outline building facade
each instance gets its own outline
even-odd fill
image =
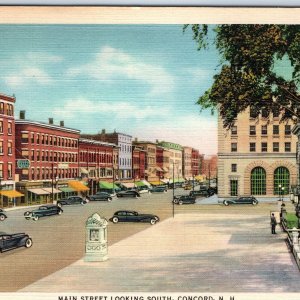
[[[292,133],[291,129],[293,125],[292,121],[280,122],[280,113],[267,114],[264,109],[257,116],[248,108],[246,111],[238,115],[234,126],[229,130],[224,129],[221,117],[218,120],[218,191],[219,197],[227,197],[241,195],[252,195],[266,197],[272,197],[288,193],[291,186],[297,184],[296,151],[297,138]]]
[[[139,147],[135,145],[133,145],[133,156],[132,160],[133,164],[133,168],[132,173],[133,171],[133,177],[135,181],[145,179],[146,161],[146,151]]]
[[[182,156],[183,168],[183,175],[186,180],[190,180],[193,179],[192,164],[192,148],[190,147],[183,147],[183,153],[182,151],[183,158]]]
[[[201,155],[199,154],[199,150],[192,148],[192,155],[191,162],[192,176],[202,175],[202,167],[203,155]]]

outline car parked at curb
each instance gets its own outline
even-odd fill
[[[141,197],[139,192],[138,192],[134,190],[128,190],[124,191],[121,191],[117,193],[117,197],[119,198],[124,197],[132,197],[136,198]]]
[[[224,205],[226,206],[236,204],[249,204],[256,205],[258,204],[258,200],[253,196],[243,196],[241,197],[228,199],[224,199],[223,202]]]
[[[41,217],[43,217],[53,215],[61,215],[63,211],[60,207],[52,204],[48,204],[50,205],[43,205],[38,208],[38,209],[31,211],[26,211],[24,214],[25,219],[27,220],[32,219],[35,221],[36,221]]]
[[[148,191],[151,193],[164,193],[162,192],[166,193],[167,191],[167,187],[163,186],[154,186],[153,188]]]
[[[57,206],[62,207],[64,205],[74,205],[79,204],[83,205],[87,203],[88,201],[79,196],[70,196],[70,197],[63,199],[57,201]]]
[[[195,191],[190,191],[189,195],[192,196],[197,197],[195,198],[200,197],[209,197],[215,194],[213,193],[215,192],[213,192],[209,190],[195,190],[197,191],[193,190]]]
[[[180,205],[185,204],[195,204],[196,202],[196,198],[194,196],[186,195],[177,195],[179,196],[174,196],[173,203],[176,204]]]
[[[4,221],[7,217],[7,216],[1,208],[0,210],[0,221]]]
[[[109,193],[105,192],[97,192],[96,194],[88,196],[88,199],[91,201],[108,201],[108,202],[112,201],[113,198],[112,197]]]
[[[23,233],[19,233],[9,234],[2,232],[0,232],[0,252],[2,252],[10,250],[21,247],[29,248],[31,247],[33,243],[31,238],[30,238],[28,234]]]
[[[123,210],[119,211],[116,211],[112,217],[108,220],[110,221],[116,224],[116,223],[121,222],[148,222],[152,225],[157,224],[155,223],[159,221],[159,217],[155,215],[151,214],[141,214],[135,211]]]

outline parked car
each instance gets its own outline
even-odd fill
[[[33,243],[31,238],[30,238],[28,234],[22,233],[9,234],[2,232],[0,232],[0,252],[2,252],[14,249],[20,247],[24,247],[29,248],[31,247]]]
[[[139,214],[139,213],[135,211],[121,210],[123,211],[118,211],[114,213],[114,214],[109,220],[114,223],[123,222],[148,222],[152,225],[159,221],[159,217],[155,215],[151,214]]]
[[[142,187],[138,187],[137,190],[140,194],[143,193],[150,193],[151,192],[151,188],[147,186],[140,186]]]
[[[0,221],[4,221],[7,217],[7,216],[1,208],[0,210]]]
[[[169,186],[170,189],[173,189],[174,186],[174,189],[183,187],[182,186],[182,183],[178,182],[177,181],[174,185],[174,183],[170,183]]]
[[[215,192],[213,192],[209,190],[195,190],[197,191],[193,190],[195,191],[190,191],[189,195],[192,196],[197,197],[195,198],[200,197],[209,197],[215,194],[213,193]]]
[[[167,188],[164,186],[155,186],[148,192],[154,193],[158,193],[165,192],[165,193],[167,192]]]
[[[24,214],[26,220],[32,219],[35,221],[36,221],[41,217],[53,215],[61,215],[63,211],[60,207],[52,204],[48,204],[50,205],[43,205],[38,208],[38,209],[31,211],[26,211]]]
[[[136,191],[132,190],[129,190],[125,191],[121,191],[117,193],[117,196],[118,198],[123,197],[133,197],[137,198],[140,197],[140,193]]]
[[[256,205],[258,204],[258,200],[254,197],[252,196],[242,196],[242,197],[227,199],[224,200],[223,203],[226,206],[233,204],[249,204]]]
[[[174,196],[173,203],[176,204],[182,205],[183,204],[194,204],[196,202],[196,198],[194,196],[186,195],[177,195],[179,196]]]
[[[57,201],[57,206],[62,207],[64,205],[70,205],[79,204],[83,205],[87,203],[87,200],[86,200],[79,196],[70,196],[70,197],[63,199]]]
[[[103,192],[97,192],[96,194],[92,195],[91,195],[87,198],[92,201],[108,201],[108,202],[112,201],[112,197],[109,193]]]
[[[192,185],[188,184],[187,184],[185,185],[184,186],[184,190],[191,190],[192,189]]]

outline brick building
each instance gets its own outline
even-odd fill
[[[146,151],[142,149],[142,148],[135,145],[133,145],[133,156],[132,160],[133,164],[133,177],[135,181],[137,180],[141,180],[145,179],[146,160]]]

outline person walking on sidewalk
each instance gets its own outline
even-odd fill
[[[271,232],[272,234],[276,234],[275,230],[277,223],[276,219],[274,215],[274,213],[272,213],[271,218],[271,224],[270,222],[271,226]]]

